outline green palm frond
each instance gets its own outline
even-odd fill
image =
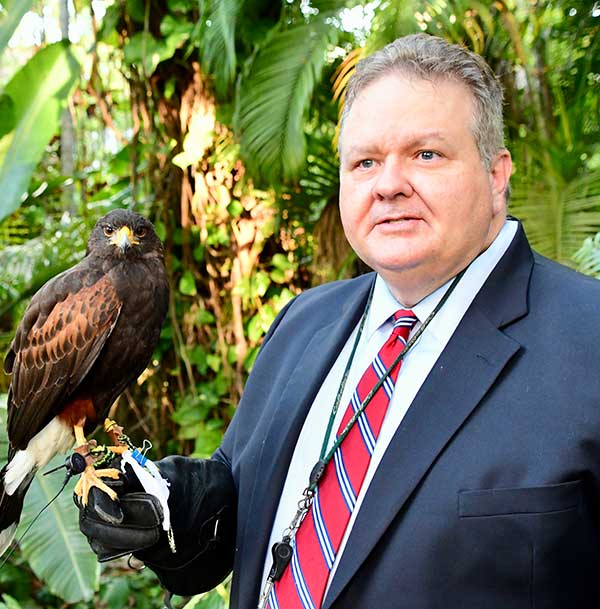
[[[591,237],[586,238],[581,248],[576,253],[573,258],[580,272],[594,276],[600,279],[600,233],[597,233],[593,238]]]
[[[0,315],[4,314],[23,298],[35,291],[50,278],[82,259],[85,248],[85,238],[89,229],[83,221],[79,220],[68,223],[54,222],[49,218],[49,225],[43,235],[28,240],[23,243],[6,246],[0,250]]]
[[[31,6],[33,0],[9,0],[2,3],[4,9],[0,16],[0,53],[3,51],[22,18]]]
[[[304,166],[306,155],[306,143],[303,124],[315,86],[320,79],[327,60],[327,52],[336,42],[340,32],[324,21],[316,21],[273,33],[254,58],[247,75],[241,82],[237,101],[235,125],[244,159],[254,173],[273,183],[289,181],[297,177]]]
[[[235,79],[237,64],[235,44],[235,36],[236,24],[243,0],[208,0],[202,13],[206,16],[202,21],[202,26],[199,36],[199,48],[202,65],[205,73],[213,75],[216,90],[219,95],[223,96]]]
[[[311,0],[310,7],[317,10],[320,14],[325,13],[333,13],[345,8],[351,8],[360,4],[364,4],[362,0]]]
[[[402,2],[389,2],[384,4],[376,13],[371,26],[371,32],[366,43],[366,50],[365,55],[369,55],[394,40],[400,36],[418,32],[420,31],[419,24],[415,15],[424,4],[417,0],[410,0]]]
[[[333,200],[337,201],[339,186],[339,168],[337,156],[331,144],[331,138],[329,134],[308,134],[307,139],[308,147],[306,167],[299,180],[299,189],[291,189],[289,201],[287,205],[290,215],[307,218],[309,226],[318,221],[323,210],[328,203]]]
[[[35,237],[34,236],[32,228],[28,223],[27,219],[18,214],[13,214],[0,223],[0,250],[11,245],[20,245]]]
[[[563,183],[554,176],[545,180],[540,178],[537,182],[523,179],[514,183],[511,198],[510,211],[522,220],[532,245],[540,253],[573,267],[573,256],[585,239],[590,238],[600,231],[600,169],[577,178],[567,183]]]

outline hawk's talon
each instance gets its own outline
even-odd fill
[[[117,422],[111,419],[107,418],[104,422],[104,431],[108,434],[116,448],[118,446],[123,446],[125,451],[127,448],[127,441],[126,443],[127,436],[125,436],[123,432],[125,430]]]
[[[107,446],[106,449],[111,452],[118,455],[121,455],[128,450],[129,450],[129,447],[125,445],[120,445],[116,446]]]

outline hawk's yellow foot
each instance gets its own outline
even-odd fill
[[[107,494],[113,500],[117,499],[117,494],[101,480],[101,477],[114,479],[118,479],[120,473],[118,469],[112,468],[97,470],[91,465],[87,465],[75,487],[74,491],[81,499],[83,505],[87,505],[90,490],[95,486]]]

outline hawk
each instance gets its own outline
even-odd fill
[[[4,363],[4,371],[11,376],[8,398],[7,422],[9,443],[8,462],[0,473],[0,555],[11,544],[19,521],[25,494],[36,472],[56,454],[70,450],[75,442],[79,448],[87,445],[85,436],[104,420],[112,403],[145,369],[157,343],[168,306],[169,289],[162,244],[150,222],[136,213],[126,210],[113,210],[97,222],[89,237],[85,256],[81,262],[48,281],[33,297],[20,322]],[[115,495],[102,481],[92,465],[88,464],[76,489],[86,503],[90,486],[97,486]],[[104,470],[105,475],[114,477],[116,470]]]

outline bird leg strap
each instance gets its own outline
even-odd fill
[[[107,418],[104,423],[104,429],[108,435],[113,445],[98,445],[95,440],[86,441],[83,437],[83,443],[78,446],[75,451],[84,456],[87,463],[92,465],[97,469],[105,465],[114,461],[116,455],[122,455],[128,450],[135,451],[136,449],[128,436],[123,433],[123,427],[119,425],[113,420]],[[146,439],[143,445],[150,444]],[[78,437],[78,443],[80,442]]]
[[[83,429],[84,429],[85,419],[83,419],[74,424],[74,431],[77,445],[74,451],[84,457],[85,463],[85,468],[73,491],[81,498],[82,504],[87,506],[90,489],[96,487],[103,491],[114,501],[117,497],[116,492],[104,483],[101,478],[105,478],[118,479],[120,474],[119,470],[115,468],[96,469],[107,461],[103,458],[106,451],[93,440],[86,440]]]
[[[104,422],[104,430],[109,436],[114,445],[108,446],[107,450],[115,454],[122,454],[127,450],[134,450],[135,448],[129,437],[123,433],[123,427],[119,425],[113,419],[106,418]]]

